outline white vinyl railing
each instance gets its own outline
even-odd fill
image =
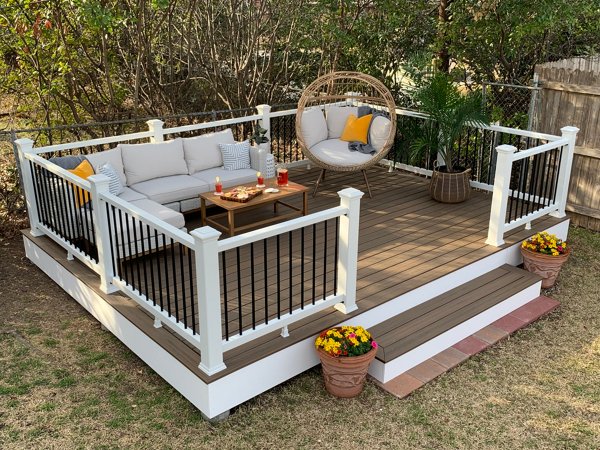
[[[498,154],[495,174],[491,211],[486,244],[497,246],[504,244],[504,233],[523,225],[530,227],[530,222],[548,214],[558,217],[564,217],[571,169],[578,128],[569,126],[561,129],[562,135],[548,143],[522,151],[517,152],[516,146],[502,145],[497,147]],[[513,168],[517,162],[521,162],[519,172],[513,178]],[[509,202],[514,200],[515,208],[509,208]],[[522,207],[526,202],[527,208]],[[547,156],[552,152],[553,156]]]

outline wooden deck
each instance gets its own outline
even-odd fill
[[[492,195],[476,191],[468,202],[454,205],[441,204],[431,200],[426,188],[427,180],[415,175],[398,172],[388,173],[386,168],[378,167],[368,171],[374,198],[362,197],[361,209],[357,287],[357,303],[360,309],[350,317],[382,304],[501,250],[485,244]],[[197,352],[165,328],[154,329],[152,319],[131,300],[121,295],[101,295],[122,314],[204,381],[209,383],[279,350],[316,334],[327,327],[349,318],[336,310],[328,310],[290,326],[289,338],[281,338],[278,333],[273,333],[225,353],[226,370],[210,377],[198,369],[199,356]],[[361,174],[329,173],[316,198],[309,198],[309,213],[339,205],[338,191],[349,186],[365,190]],[[64,251],[47,238],[29,238],[99,293],[97,276],[81,263],[64,261]],[[511,245],[536,232],[555,225],[563,220],[545,216],[533,224],[532,231],[516,230],[506,235],[506,245]],[[290,172],[290,180],[312,187],[318,176],[318,170],[295,169]],[[309,288],[301,285],[301,278],[294,264],[292,281],[286,278],[282,282],[295,292]],[[198,227],[200,220],[199,214],[191,214],[186,217],[188,230]],[[324,236],[317,237],[320,251],[327,247],[330,256],[333,239],[328,239]],[[271,210],[248,212],[247,221],[258,220],[262,214],[273,213]],[[176,275],[183,286],[190,286],[190,275],[185,273]],[[248,304],[243,304],[243,316],[251,314]],[[228,288],[235,291],[235,280],[228,280]],[[192,307],[187,303],[184,314],[191,315]],[[330,227],[326,236],[333,236],[334,228]],[[255,311],[260,319],[266,312],[262,311]],[[161,269],[159,263],[155,268],[157,275]],[[269,287],[275,282],[268,279]],[[324,288],[321,283],[316,290]],[[330,283],[332,275],[328,272]],[[272,317],[272,308],[268,314]]]

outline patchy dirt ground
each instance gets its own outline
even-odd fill
[[[92,318],[77,303],[24,258],[20,237],[0,240],[0,445],[1,449],[45,448],[237,448],[475,448],[479,449],[552,448],[600,448],[600,235],[572,228],[570,239],[576,250],[561,276],[557,287],[546,293],[562,302],[561,309],[433,381],[407,399],[398,400],[368,383],[364,394],[353,400],[334,400],[324,391],[318,370],[310,371],[238,407],[227,421],[209,425],[191,405]]]

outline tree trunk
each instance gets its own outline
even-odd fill
[[[450,43],[446,29],[451,19],[450,18],[449,7],[453,0],[439,0],[438,9],[438,58],[437,65],[439,70],[448,73],[450,70],[450,54],[449,49]]]

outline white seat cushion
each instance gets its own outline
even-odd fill
[[[337,139],[329,139],[318,143],[310,149],[310,152],[318,159],[329,165],[340,166],[351,166],[363,164],[369,161],[373,157],[372,155],[354,151],[350,151],[348,148],[348,142]]]
[[[328,131],[328,139],[337,139],[341,137],[347,120],[350,115],[358,116],[358,107],[342,106],[330,106],[326,108],[326,119]]]
[[[214,190],[215,178],[219,175],[224,188],[228,188],[243,184],[249,183],[257,181],[257,172],[253,169],[226,170],[222,168],[214,168],[199,172],[193,175],[193,177],[204,182],[209,184],[210,188],[209,190]]]
[[[381,150],[387,141],[391,130],[391,122],[388,118],[381,116],[375,116],[371,123],[369,131],[369,141],[373,148],[378,152]]]
[[[126,201],[131,202],[138,200],[145,199],[148,197],[128,187],[124,187],[124,189],[122,193],[118,195],[119,197],[120,198]]]
[[[202,181],[189,175],[177,175],[173,176],[157,178],[132,185],[131,188],[138,192],[142,193],[150,199],[159,203],[164,204],[182,200],[197,196],[201,193],[210,190],[208,183]]]
[[[328,135],[327,124],[323,113],[320,108],[310,108],[304,111],[301,118],[301,124],[302,136],[306,145],[309,149],[319,142],[327,139]]]
[[[120,144],[122,154],[123,164],[127,181],[127,185],[131,186],[135,184],[161,177],[187,174],[188,170],[184,155],[182,140],[179,138],[171,141],[156,143],[134,144]]]
[[[177,228],[181,228],[185,227],[185,222],[183,214],[182,214],[154,201],[147,199],[143,199],[132,202],[132,204],[141,209],[171,225]]]
[[[127,182],[122,159],[122,152],[120,146],[117,146],[116,148],[109,150],[86,155],[86,159],[89,161],[93,168],[95,173],[99,173],[99,168],[108,163],[112,166],[119,175],[124,186]]]
[[[184,154],[188,169],[190,175],[202,170],[223,166],[222,154],[218,144],[232,144],[236,142],[230,128],[218,132],[210,133],[194,137],[182,139],[183,143]]]

